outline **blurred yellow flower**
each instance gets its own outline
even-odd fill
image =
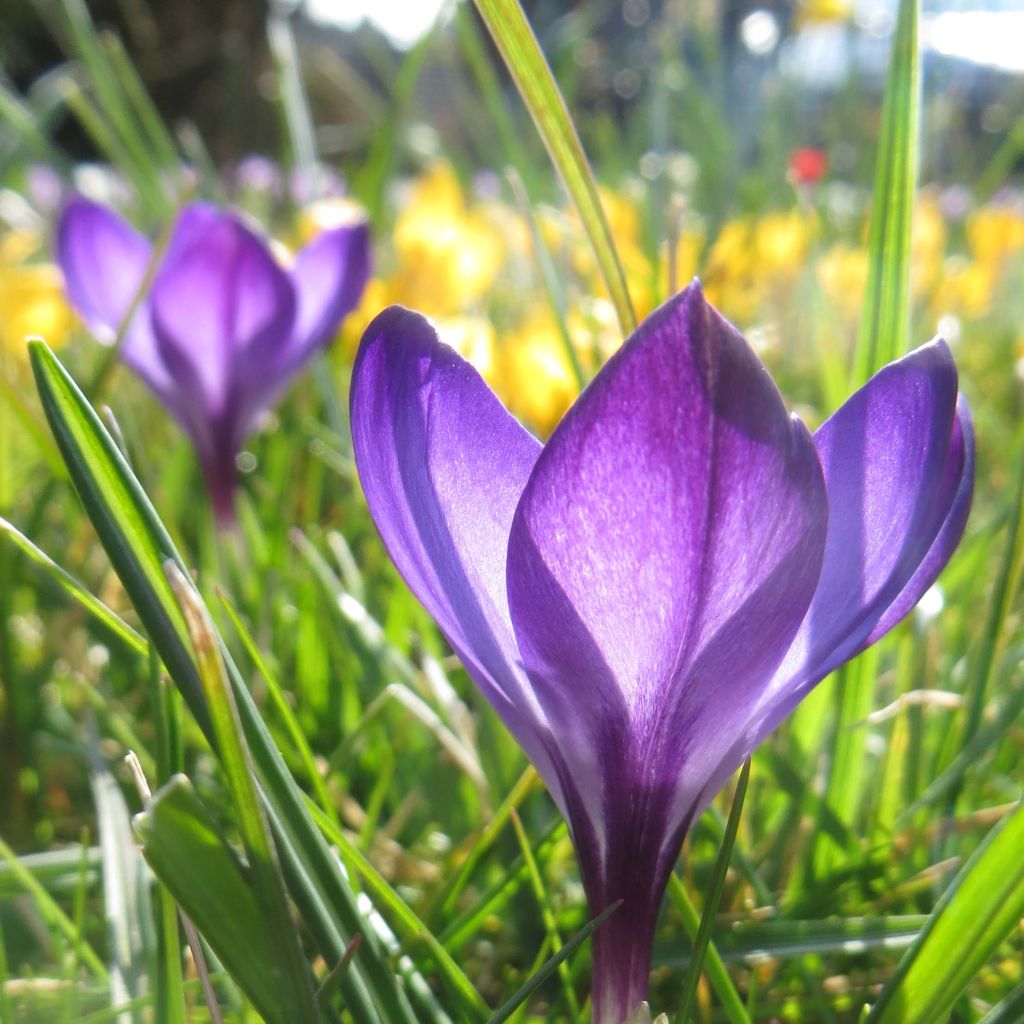
[[[854,3],[850,0],[798,0],[794,13],[794,28],[798,29],[807,26],[849,22],[852,18],[854,13]]]
[[[859,317],[862,308],[868,273],[868,262],[867,251],[863,248],[843,243],[836,243],[821,256],[817,264],[817,277],[823,292],[830,305],[839,310],[846,319],[855,320]]]
[[[769,298],[777,302],[805,271],[810,242],[817,227],[814,217],[798,209],[770,213],[760,218],[746,217],[726,222],[708,253],[704,274],[705,287],[710,301],[734,319],[744,322],[752,320]]]
[[[946,263],[941,280],[938,284],[932,299],[932,306],[936,317],[950,312],[960,315],[979,316],[988,313],[996,287],[998,268],[991,263],[960,257],[950,258]]]
[[[549,308],[540,307],[528,313],[519,327],[503,338],[500,353],[500,374],[497,384],[497,391],[513,413],[547,435],[572,403],[579,389],[554,315]]]
[[[1003,206],[991,205],[978,210],[968,218],[966,229],[968,246],[975,259],[984,264],[995,267],[1000,265],[1015,253],[1024,248],[1024,212]]]
[[[468,209],[453,168],[446,163],[437,163],[417,182],[410,201],[397,219],[393,234],[397,265],[389,283],[396,300],[432,316],[442,317],[462,312],[470,302],[482,296],[491,288],[504,261],[504,246],[502,236],[481,209]]]
[[[300,247],[311,241],[324,231],[360,223],[367,218],[366,210],[356,201],[347,197],[338,197],[330,199],[319,200],[302,207],[298,212],[295,228],[296,248]]]
[[[63,283],[58,267],[46,262],[25,262],[40,248],[41,242],[37,236],[23,232],[10,232],[0,244],[0,348],[23,358],[26,351],[24,342],[27,336],[36,335],[43,337],[51,347],[58,348],[64,344],[76,321],[64,298]]]

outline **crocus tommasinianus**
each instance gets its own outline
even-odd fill
[[[950,351],[940,339],[883,368],[813,435],[787,411],[769,375],[745,340],[706,302],[696,282],[650,315],[586,388],[543,446],[511,417],[472,367],[444,344],[423,316],[395,306],[367,327],[356,359],[351,394],[351,416],[357,466],[372,515],[396,565],[539,771],[570,826],[590,907],[595,914],[621,898],[621,907],[594,936],[593,1018],[597,1024],[621,1024],[645,998],[656,917],[667,879],[688,828],[750,752],[826,674],[892,629],[934,580],[959,541],[969,509],[973,477],[973,434]]]
[[[289,380],[312,355],[332,338],[343,318],[357,303],[370,275],[369,229],[363,219],[324,232],[296,254],[288,267],[279,262],[268,243],[235,214],[201,202],[182,208],[146,287],[154,252],[152,243],[109,209],[77,196],[65,206],[57,231],[57,253],[70,301],[99,340],[113,342],[140,291],[145,290],[124,333],[121,357],[149,386],[189,434],[197,451],[218,520],[223,524],[232,522],[237,454],[262,413],[275,403]]]

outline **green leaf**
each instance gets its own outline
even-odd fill
[[[476,6],[489,30],[530,113],[555,166],[578,211],[624,335],[631,333],[637,324],[625,276],[586,156],[554,77],[518,0],[475,0]]]
[[[106,551],[160,657],[211,744],[217,743],[184,622],[163,567],[168,560],[187,571],[167,532],[115,443],[71,377],[42,341],[29,342],[30,357],[42,405],[76,489]],[[341,980],[346,1004],[361,1021],[414,1024],[413,1012],[381,946],[356,903],[356,897],[341,874],[337,860],[306,811],[303,795],[288,771],[235,666],[218,638],[225,664],[292,896],[325,962],[333,965],[341,959],[352,935],[361,931],[364,941],[360,955]]]
[[[920,0],[900,0],[897,24],[893,39],[891,61],[883,104],[879,148],[877,156],[869,238],[868,277],[854,360],[854,385],[862,384],[874,371],[907,351],[909,335],[911,238],[913,210],[918,168],[918,144],[921,88],[918,37]]]
[[[143,843],[143,854],[156,875],[195,924],[242,991],[269,1024],[284,1024],[293,1019],[293,1009],[283,1000],[278,974],[279,945],[274,927],[237,857],[217,830],[187,777],[178,774],[155,794],[144,812],[134,818],[135,829]]]
[[[290,1008],[297,1024],[319,1024],[320,1018],[313,987],[288,902],[285,883],[254,778],[254,768],[212,623],[201,600],[189,581],[173,562],[168,562],[166,569],[185,617],[211,716],[213,730],[249,864],[249,871],[258,900],[275,940],[275,957],[265,966],[278,990],[277,1005]]]
[[[1016,928],[1024,912],[1024,805],[1018,805],[993,829],[944,894],[917,942],[909,949],[866,1020],[868,1024],[930,1024],[945,1020],[973,977]]]

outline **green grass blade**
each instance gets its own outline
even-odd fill
[[[724,1013],[731,1024],[750,1024],[750,1019],[714,942],[709,939],[704,958],[704,969],[711,985],[721,1002]],[[682,917],[685,930],[693,943],[697,940],[700,924],[700,916],[689,897],[681,880],[674,873],[669,876],[668,891],[669,897]]]
[[[133,473],[81,391],[44,343],[30,342],[30,356],[43,408],[77,491],[103,545],[164,664],[211,743],[215,741],[201,682],[192,657],[187,631],[163,567],[169,559],[184,572],[188,572],[165,529]],[[382,1012],[390,1024],[413,1024],[413,1011],[378,941],[366,929],[366,923],[332,853],[305,808],[304,797],[288,771],[237,670],[222,648],[229,677],[263,792],[292,895],[326,963],[339,961],[352,934],[364,933],[363,951],[341,981],[347,1006],[364,1021],[380,1021]]]
[[[128,648],[138,654],[145,656],[148,649],[145,639],[97,598],[81,583],[65,570],[6,520],[0,518],[0,536],[5,536],[34,563],[39,566],[76,602]]]
[[[518,989],[508,1001],[502,1005],[490,1019],[487,1024],[501,1024],[511,1016],[519,1006],[526,1002],[539,987],[621,906],[621,901],[612,904],[586,925]]]
[[[554,77],[518,0],[475,0],[478,9],[499,50],[580,216],[624,335],[631,333],[637,322],[630,298],[626,279],[586,156]]]
[[[995,1006],[980,1020],[977,1024],[1017,1024],[1024,1019],[1024,983],[1022,983],[1005,999]]]
[[[907,351],[909,341],[911,232],[918,163],[921,82],[918,37],[921,0],[900,0],[884,99],[874,184],[869,242],[869,270],[854,360],[854,384],[863,383],[874,371]]]
[[[135,817],[135,828],[143,843],[143,854],[156,875],[195,924],[237,984],[269,1024],[284,1024],[293,1019],[289,1005],[281,999],[282,991],[278,976],[279,945],[272,925],[235,855],[216,829],[188,779],[180,774],[157,792],[143,813]]]
[[[0,862],[6,862],[14,879],[19,883],[22,889],[32,897],[40,914],[47,925],[66,939],[83,965],[102,983],[107,984],[109,980],[108,973],[101,960],[92,947],[62,910],[56,901],[46,890],[29,870],[22,865],[13,850],[0,837]]]
[[[424,942],[446,983],[458,998],[465,1012],[473,1020],[486,1020],[488,1008],[472,984],[445,948],[341,829],[317,808],[313,808],[313,814],[329,840],[338,846],[345,860],[362,878],[380,906],[386,908],[405,934],[411,939]]]
[[[274,938],[276,955],[266,968],[278,992],[278,1005],[290,1007],[296,1024],[319,1024],[320,1018],[314,990],[287,899],[286,887],[254,777],[254,767],[212,624],[200,598],[182,572],[172,561],[165,566],[185,618],[210,713],[214,733],[258,901]]]
[[[146,969],[144,954],[143,908],[142,900],[144,869],[137,846],[133,841],[128,807],[118,785],[97,754],[93,754],[90,772],[90,782],[96,810],[102,862],[104,907],[107,928],[111,1005],[117,1005],[143,994]],[[134,1024],[141,1021],[140,1014],[132,1013],[130,1017]]]
[[[749,757],[741,769],[732,803],[724,837],[715,866],[694,944],[693,957],[681,999],[678,1021],[683,1024],[688,1020],[692,1003],[703,968],[704,958],[710,942],[711,933],[724,886],[731,853],[736,837],[750,773],[750,762]]]
[[[539,908],[550,948],[556,950],[564,945],[559,932],[553,907],[536,860],[533,854],[530,843],[517,812],[513,809],[511,813],[512,824],[528,871],[529,881]],[[567,965],[562,961],[557,967],[568,1015],[572,1021],[580,1018],[580,1008],[572,984],[572,979]]]
[[[909,949],[867,1018],[868,1024],[928,1024],[947,1019],[956,999],[1017,925],[1024,912],[1024,806],[1018,805],[993,829],[941,898],[919,940]]]

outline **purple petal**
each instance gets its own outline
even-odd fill
[[[107,344],[113,344],[144,283],[152,256],[152,244],[115,213],[80,196],[74,196],[65,208],[58,225],[56,246],[58,262],[63,272],[68,299],[97,338]],[[173,385],[159,352],[151,329],[148,302],[144,299],[139,302],[121,346],[121,357],[166,402],[170,403]]]
[[[572,823],[593,910],[619,896],[641,901],[634,878],[642,876],[655,905],[633,909],[639,921],[650,918],[696,800],[735,729],[786,651],[804,615],[818,578],[826,529],[826,499],[821,470],[810,435],[789,417],[769,376],[745,341],[705,301],[696,283],[651,315],[595,379],[560,424],[538,460],[518,507],[510,536],[508,564],[509,606],[523,662],[578,792],[569,794]],[[579,837],[581,826],[597,832],[600,864]]]
[[[293,365],[300,363],[310,354],[330,341],[344,318],[357,304],[369,279],[371,267],[369,230],[366,221],[325,231],[298,253],[291,274],[297,297],[297,314],[289,361]]]
[[[144,280],[152,252],[151,244],[120,217],[106,208],[76,195],[65,207],[58,226],[56,243],[57,259],[64,275],[68,299],[94,334],[105,343],[112,344]]]
[[[505,587],[505,561],[509,530],[516,505],[541,446],[510,416],[473,368],[449,347],[440,343],[432,326],[423,316],[396,306],[383,311],[365,331],[354,366],[351,390],[351,423],[356,463],[369,508],[391,557],[415,595],[431,613],[479,687],[545,777],[558,801],[558,781],[545,749],[546,727],[520,668],[509,615]]]
[[[207,208],[196,207],[183,214],[172,236],[168,261],[155,284],[152,296],[153,322],[159,350],[181,393],[190,394],[210,419],[229,415],[234,391],[263,385],[267,378],[274,379],[276,352],[287,343],[295,313],[295,296],[288,277],[272,257],[265,244],[233,216],[212,214]],[[235,432],[243,435],[248,424],[235,424]]]
[[[825,472],[829,498],[829,532],[820,582],[805,620],[787,656],[764,695],[754,726],[744,743],[748,752],[827,674],[880,638],[910,611],[950,558],[964,530],[972,498],[974,452],[973,431],[966,403],[958,399],[956,367],[946,343],[938,340],[883,368],[819,429],[814,437]]]

